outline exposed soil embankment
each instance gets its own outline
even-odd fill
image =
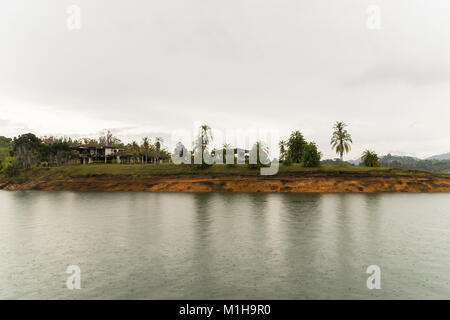
[[[144,178],[120,177],[97,177],[75,178],[60,180],[36,181],[0,183],[0,189],[9,190],[61,190],[84,191],[139,191],[162,192],[450,192],[450,178],[435,176],[393,175],[384,175],[376,176],[364,174],[348,173],[337,175],[274,176],[213,176],[209,175],[195,176],[179,176]]]

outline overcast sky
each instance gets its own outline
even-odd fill
[[[190,131],[197,120],[218,129],[258,128],[278,130],[285,137],[294,129],[301,130],[307,139],[316,141],[325,157],[336,157],[329,146],[332,124],[338,120],[346,122],[354,142],[350,158],[358,158],[364,149],[371,148],[380,154],[393,153],[424,157],[450,151],[450,4],[448,0],[420,1],[309,0],[145,0],[141,1],[83,0],[4,0],[0,5],[0,135],[14,136],[31,131],[39,135],[97,136],[103,129],[110,129],[123,140],[139,139],[145,135],[166,137],[166,145],[173,146],[168,137],[179,127]],[[367,7],[373,3],[381,8],[381,29],[375,30],[367,28]],[[69,30],[67,9],[73,3],[81,8],[81,30]]]

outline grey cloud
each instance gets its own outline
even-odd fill
[[[382,64],[367,69],[360,73],[356,76],[345,81],[345,85],[352,86],[377,85],[382,85],[401,84],[413,86],[426,86],[430,85],[450,83],[450,69],[439,66],[432,66],[408,64]]]
[[[447,39],[450,26],[448,0],[435,0],[433,5],[418,0],[382,2],[382,29],[372,33],[365,24],[367,2],[318,0],[312,1],[284,0],[229,0],[190,0],[156,1],[136,0],[129,4],[119,0],[76,1],[82,11],[82,29],[70,32],[66,27],[66,8],[72,1],[42,0],[37,3],[27,0],[5,1],[0,12],[0,31],[4,50],[0,50],[0,117],[11,121],[0,123],[0,134],[12,136],[30,131],[40,135],[72,135],[98,137],[102,130],[109,129],[122,140],[139,140],[145,135],[167,137],[176,129],[192,130],[193,122],[200,120],[220,130],[224,127],[239,128],[254,126],[279,129],[281,135],[288,136],[290,130],[299,129],[310,139],[317,141],[324,155],[335,157],[328,144],[332,123],[337,120],[348,121],[355,139],[351,157],[358,157],[363,148],[373,148],[381,154],[391,149],[422,153],[444,153],[450,142],[448,127],[450,92],[447,86],[450,82],[450,43]]]
[[[0,119],[0,126],[8,126],[11,122],[10,120]]]

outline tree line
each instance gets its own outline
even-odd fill
[[[120,148],[122,155],[129,157],[140,163],[148,162],[149,157],[157,158],[157,164],[160,158],[171,160],[171,154],[162,145],[164,140],[159,137],[152,138],[144,137],[139,144],[136,140],[126,145],[109,131],[105,131],[98,139],[89,138],[71,139],[73,138],[45,137],[39,138],[31,133],[20,135],[12,139],[0,136],[0,173],[9,176],[15,175],[22,168],[27,169],[39,166],[61,166],[77,158],[73,146],[108,147]],[[330,143],[331,147],[339,157],[339,160],[321,160],[322,156],[315,141],[307,141],[299,130],[292,131],[288,138],[279,141],[279,161],[283,164],[288,166],[294,163],[306,167],[317,167],[322,164],[335,165],[344,165],[344,155],[350,151],[353,141],[345,123],[338,121],[333,125]],[[393,167],[442,172],[448,172],[450,161],[435,161],[411,159],[402,159],[398,157],[386,156],[380,159],[374,150],[365,150],[362,155],[362,165],[369,167]],[[209,149],[214,138],[210,126],[204,124],[200,126],[196,142],[190,152],[179,142],[176,146],[173,154],[186,156],[193,160],[197,154],[208,155],[214,158],[222,153],[223,163],[227,163],[227,150],[232,150],[233,158],[233,164],[236,164],[235,154],[237,149],[228,144],[224,144],[221,149]],[[251,147],[250,155],[255,155],[257,159],[246,159],[246,163],[252,168],[259,168],[269,163],[269,149],[263,141],[258,141]],[[201,164],[193,164],[202,168],[210,166],[202,159]]]
[[[320,166],[322,153],[318,151],[318,145],[313,141],[307,142],[300,130],[294,130],[286,140],[282,140],[278,143],[280,155],[279,161],[286,165],[290,165],[296,163],[306,167],[316,167]],[[175,148],[174,154],[181,158],[188,152],[191,159],[187,159],[189,163],[194,163],[195,154],[205,154],[214,157],[218,151],[222,151],[223,163],[227,163],[225,159],[227,150],[236,150],[228,144],[224,144],[221,150],[212,149],[210,152],[209,147],[214,138],[211,131],[211,127],[206,124],[204,124],[199,127],[198,135],[191,151],[189,153],[186,148],[180,141]],[[346,128],[346,124],[342,122],[336,122],[334,126],[331,141],[331,146],[340,157],[342,166],[344,154],[349,152],[351,148],[352,138]],[[258,168],[268,163],[269,149],[265,143],[261,141],[256,141],[250,150],[250,155],[255,155],[256,159],[255,163],[248,163],[251,168]],[[379,164],[375,161],[371,161],[370,158],[377,155],[368,150],[363,156],[368,158],[367,164],[370,166],[376,166]],[[199,167],[207,167],[208,165],[203,159]]]
[[[167,158],[170,154],[162,147],[163,139],[159,137],[152,139],[145,136],[140,144],[135,141],[125,144],[108,130],[97,139],[87,138],[75,139],[64,137],[56,137],[52,136],[39,138],[32,133],[27,133],[19,136],[12,139],[4,137],[0,137],[0,172],[8,177],[16,175],[20,169],[28,169],[39,166],[41,167],[60,166],[67,164],[72,160],[78,159],[78,156],[73,147],[80,146],[98,147],[99,148],[108,146],[123,150],[120,154],[133,158],[138,162],[147,162],[150,154],[159,162],[159,158]]]

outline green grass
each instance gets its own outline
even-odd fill
[[[72,178],[91,177],[114,177],[118,176],[139,178],[144,177],[191,175],[214,175],[221,176],[225,175],[236,176],[255,176],[260,175],[260,170],[250,168],[246,165],[237,165],[233,166],[221,165],[216,165],[203,169],[198,169],[193,166],[187,165],[176,165],[168,164],[99,164],[77,165],[68,165],[59,167],[43,168],[35,168],[21,171],[20,175],[11,180],[18,181],[45,180],[55,180]],[[398,175],[439,176],[450,176],[450,175],[425,172],[424,171],[384,168],[377,168],[350,166],[345,167],[337,166],[322,166],[318,168],[304,168],[297,164],[289,166],[280,165],[278,176],[322,175],[351,174],[358,174],[383,175],[390,174]]]

